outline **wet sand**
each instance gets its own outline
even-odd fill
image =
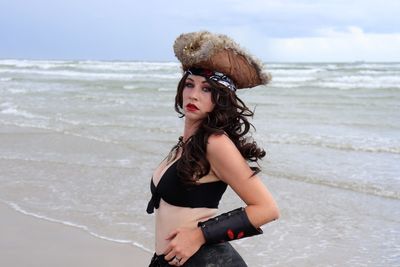
[[[120,244],[94,237],[83,230],[68,226],[43,220],[17,212],[4,203],[0,203],[0,266],[39,267],[53,266],[66,267],[72,266],[119,267],[148,266],[151,257],[150,253],[128,244]]]

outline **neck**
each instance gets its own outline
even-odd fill
[[[194,135],[198,128],[201,122],[202,121],[194,121],[185,119],[184,130],[183,137],[183,141],[185,142],[193,135]]]

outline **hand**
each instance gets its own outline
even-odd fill
[[[200,228],[196,227],[197,228],[179,228],[175,230],[168,235],[166,239],[170,241],[164,253],[166,262],[167,260],[170,265],[179,266],[183,265],[192,255],[194,255],[205,242],[204,236]]]

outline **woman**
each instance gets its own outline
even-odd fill
[[[262,72],[261,64],[245,52],[235,43],[225,35],[217,35],[206,32],[198,32],[179,35],[174,45],[175,54],[181,62],[184,74],[178,85],[175,101],[175,109],[184,119],[183,135],[166,158],[154,172],[151,181],[152,196],[147,209],[147,213],[153,213],[156,208],[156,251],[149,266],[247,266],[241,257],[227,241],[263,233],[260,226],[279,217],[278,209],[273,198],[258,176],[259,168],[249,166],[248,161],[256,162],[265,156],[265,152],[246,137],[251,125],[246,118],[254,115],[236,95],[236,89],[248,88],[267,83],[270,77]],[[219,202],[228,184],[248,206],[216,216]]]

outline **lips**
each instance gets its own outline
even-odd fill
[[[189,111],[194,111],[199,110],[197,106],[193,104],[190,103],[186,105],[186,109]]]

